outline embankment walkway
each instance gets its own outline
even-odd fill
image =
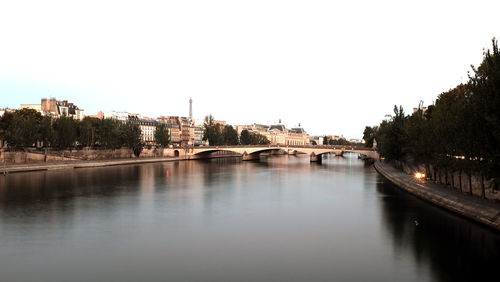
[[[149,157],[151,158],[121,159],[91,160],[55,162],[45,163],[19,164],[11,164],[3,166],[0,163],[0,174],[8,173],[21,172],[52,170],[81,168],[85,168],[100,167],[122,165],[133,164],[137,164],[159,162],[163,162],[176,161],[181,160],[181,158],[175,157]]]
[[[493,202],[489,200],[485,200],[481,199],[476,196],[467,195],[460,192],[435,183],[430,181],[418,180],[411,175],[406,174],[395,168],[387,164],[378,161],[374,163],[375,169],[384,177],[402,189],[420,198],[468,218],[486,225],[500,232],[500,203]]]

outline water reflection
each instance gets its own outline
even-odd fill
[[[417,200],[386,183],[375,171],[352,155],[342,157],[328,156],[321,165],[311,163],[306,155],[292,156],[270,156],[255,162],[243,162],[237,158],[135,165],[100,168],[13,174],[0,178],[0,281],[144,281],[330,281],[448,281],[486,277],[494,272],[495,262],[499,261],[499,236],[486,229]]]
[[[400,256],[411,253],[419,266],[430,267],[436,281],[486,281],[497,275],[498,263],[500,259],[500,237],[492,231],[469,221],[429,205],[414,197],[396,188],[382,179],[377,182],[377,190],[382,195],[380,198],[383,215],[382,219],[387,231],[391,237],[395,252]]]

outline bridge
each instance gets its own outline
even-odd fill
[[[265,145],[243,145],[241,146],[215,146],[193,147],[172,148],[168,149],[170,155],[187,159],[200,159],[211,158],[215,152],[226,152],[241,156],[244,161],[260,159],[260,155],[264,153],[276,154],[281,152],[281,153],[293,155],[300,154],[308,154],[311,162],[318,162],[320,163],[324,154],[334,154],[341,157],[346,152],[359,154],[370,158],[377,159],[379,154],[374,150],[370,148],[351,146],[344,146],[336,145],[332,146],[324,145],[293,146]]]

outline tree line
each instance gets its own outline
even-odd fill
[[[337,139],[329,138],[328,136],[324,136],[323,139],[323,145],[356,145],[356,143],[351,142],[345,139],[346,138],[341,138]],[[315,145],[314,143],[313,145]]]
[[[53,118],[49,116],[43,116],[38,112],[32,109],[22,109],[11,112],[5,112],[0,119],[0,138],[7,142],[8,147],[15,149],[29,148],[38,145],[47,148],[62,149],[87,147],[111,149],[116,149],[124,147],[132,149],[136,155],[139,155],[144,145],[141,140],[141,130],[138,124],[127,122],[122,122],[111,119],[102,119],[90,117],[86,117],[80,121],[67,116],[62,116],[58,118]],[[167,128],[161,123],[157,128],[155,137],[156,137],[160,146],[168,146],[170,139]]]
[[[223,126],[215,122],[212,114],[205,117],[203,136],[203,141],[208,141],[210,146],[227,145],[264,145],[271,144],[267,137],[261,134],[253,132],[249,132],[248,130],[244,130],[243,129],[239,137],[236,130],[232,126],[228,125]]]
[[[483,59],[478,68],[473,66],[467,83],[461,84],[439,95],[436,101],[425,110],[421,102],[415,112],[410,115],[405,114],[402,107],[394,106],[394,114],[376,126],[367,126],[364,131],[365,144],[370,147],[376,142],[378,152],[388,160],[409,161],[425,165],[428,170],[431,164],[435,169],[432,178],[436,179],[436,175],[442,172],[446,175],[445,183],[449,184],[448,171],[456,171],[460,173],[467,173],[469,177],[469,188],[471,184],[471,174],[479,173],[483,184],[484,177],[497,179],[500,175],[500,55],[497,40],[492,39],[492,50],[486,50],[483,54]],[[482,196],[485,196],[484,185],[482,185]]]

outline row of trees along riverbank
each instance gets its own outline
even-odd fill
[[[421,102],[416,112],[410,115],[406,115],[401,107],[394,106],[394,115],[383,121],[377,126],[364,128],[364,138],[367,146],[371,147],[375,139],[380,155],[397,163],[408,162],[424,165],[428,173],[434,180],[441,179],[440,175],[445,174],[445,183],[453,186],[454,177],[447,178],[450,172],[466,173],[468,177],[468,192],[472,194],[472,174],[479,174],[481,185],[481,197],[485,197],[484,179],[494,179],[494,189],[498,189],[498,180],[500,176],[500,56],[497,40],[492,39],[493,46],[491,50],[486,50],[483,55],[483,60],[477,68],[473,66],[467,83],[458,85],[454,88],[440,94],[434,104],[428,107],[424,113]]]
[[[23,149],[36,146],[37,142],[42,147],[60,150],[64,149],[85,147],[109,149],[116,149],[124,147],[132,149],[135,155],[139,155],[145,145],[141,140],[141,131],[138,124],[127,122],[122,122],[111,119],[102,119],[86,117],[81,121],[65,116],[57,118],[53,118],[49,116],[43,116],[37,111],[30,109],[22,109],[11,112],[6,112],[0,119],[0,138],[7,142],[8,147],[14,149]],[[170,139],[164,124],[157,125],[156,138],[158,145],[163,147],[168,146]]]
[[[223,126],[216,122],[211,114],[205,117],[203,137],[203,141],[208,141],[210,146],[227,145],[266,145],[271,143],[264,135],[246,130],[242,130],[239,137],[238,133],[232,126],[228,125]]]

